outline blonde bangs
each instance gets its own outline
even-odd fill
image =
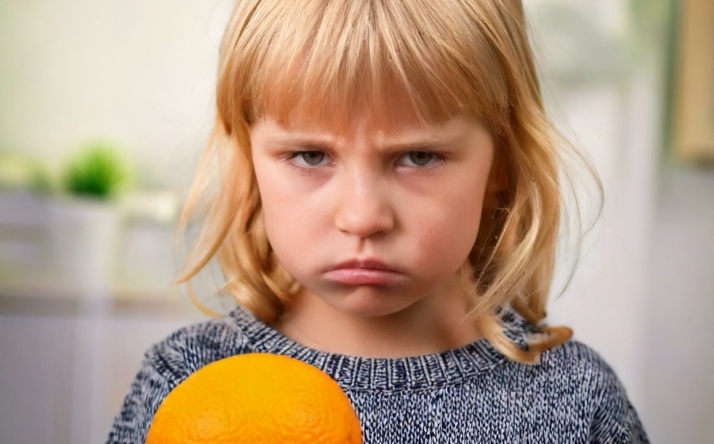
[[[264,0],[259,2],[239,2],[237,16],[244,18],[239,32],[225,37],[222,50],[226,63],[221,69],[219,91],[227,92],[219,110],[231,126],[243,123],[250,125],[265,115],[285,123],[291,113],[308,116],[336,128],[345,128],[353,119],[357,109],[368,109],[373,117],[379,120],[389,119],[388,108],[395,97],[403,97],[418,117],[427,122],[439,122],[462,112],[481,118],[495,127],[502,125],[509,105],[506,78],[496,55],[483,34],[474,29],[473,11],[456,3],[445,9],[442,2],[316,1],[293,2]]]

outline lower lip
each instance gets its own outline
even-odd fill
[[[327,279],[340,284],[358,286],[369,286],[388,285],[396,283],[403,278],[403,274],[395,271],[377,269],[355,268],[342,268],[328,271],[326,274]]]

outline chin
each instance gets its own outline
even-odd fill
[[[361,291],[361,289],[347,296],[336,304],[333,307],[344,313],[354,316],[363,317],[382,317],[392,315],[400,312],[411,306],[414,301],[407,301],[399,300],[399,296],[392,294],[391,295],[372,291]]]

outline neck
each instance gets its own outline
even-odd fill
[[[285,314],[274,323],[273,327],[289,338],[306,346],[320,351],[355,356],[375,358],[396,358],[436,353],[459,347],[472,342],[481,337],[473,322],[467,322],[465,305],[458,302],[463,300],[463,293],[458,294],[458,301],[447,301],[444,297],[420,301],[401,311],[383,316],[360,316],[339,311],[308,291],[303,291],[296,296],[294,301],[286,310]],[[457,292],[449,297],[456,298]]]

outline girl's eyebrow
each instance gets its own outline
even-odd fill
[[[453,147],[459,144],[461,137],[454,137],[446,139],[428,139],[416,141],[388,143],[380,147],[380,151],[389,152],[414,151],[430,151],[444,149],[449,147]],[[269,141],[269,145],[281,148],[288,148],[308,151],[329,151],[334,149],[334,144],[326,140],[318,138],[301,137],[280,137]]]
[[[308,151],[324,151],[332,149],[333,144],[328,141],[316,138],[294,137],[277,137],[268,142],[269,145],[280,148],[286,148],[303,150]]]

